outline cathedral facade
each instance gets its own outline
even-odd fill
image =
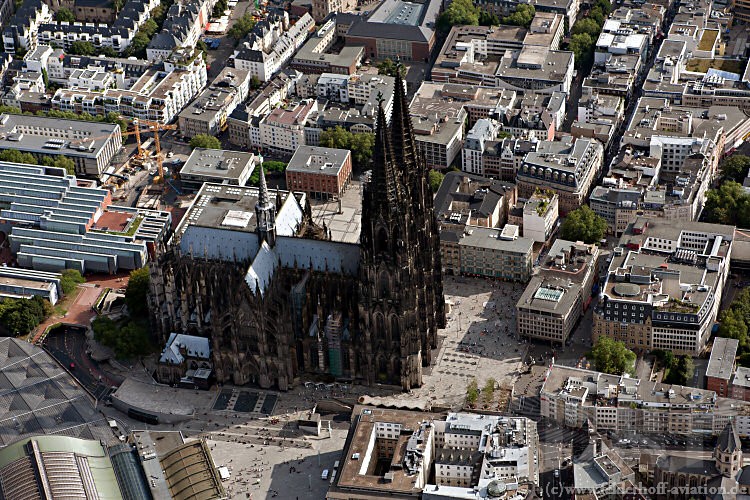
[[[379,107],[372,168],[363,188],[359,244],[336,241],[327,229],[314,224],[309,201],[303,193],[270,192],[262,171],[258,188],[204,184],[169,244],[160,250],[151,267],[150,309],[162,342],[175,332],[209,337],[215,376],[221,382],[287,389],[305,377],[320,375],[363,382],[400,385],[405,391],[422,384],[422,368],[430,364],[437,344],[437,329],[445,327],[445,318],[438,231],[425,163],[416,149],[403,83],[399,76],[396,83],[393,112],[389,123],[383,109]]]

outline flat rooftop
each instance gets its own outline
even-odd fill
[[[360,180],[353,180],[340,199],[340,211],[338,200],[321,201],[307,199],[311,206],[313,220],[320,228],[324,223],[331,232],[331,240],[345,243],[358,244],[361,230],[362,202],[362,185]]]
[[[286,171],[291,172],[316,173],[326,175],[337,175],[343,167],[344,163],[351,154],[349,150],[323,147],[302,145],[298,147],[288,164]]]
[[[408,493],[417,492],[422,489],[415,484],[416,476],[407,475],[404,470],[393,471],[392,481],[386,484],[383,476],[373,475],[374,463],[365,463],[372,458],[368,455],[368,446],[378,423],[398,424],[401,428],[394,452],[394,457],[399,456],[403,457],[407,443],[403,437],[420,428],[420,424],[425,420],[429,421],[439,418],[435,414],[413,411],[407,411],[362,407],[355,407],[355,421],[349,432],[348,445],[344,450],[345,455],[341,461],[341,466],[335,488],[349,488],[370,490]],[[432,428],[428,426],[428,432],[433,432]]]
[[[96,157],[112,136],[119,134],[119,125],[102,122],[94,122],[41,117],[35,116],[1,114],[0,119],[0,148],[42,153],[51,155],[58,154],[79,157]]]
[[[739,344],[738,340],[729,338],[715,337],[709,362],[706,371],[706,377],[713,377],[728,380],[732,377],[732,374]]]
[[[246,175],[251,175],[260,158],[252,153],[228,150],[196,148],[191,153],[180,171],[180,176],[192,176],[206,178],[234,180],[238,180]]]

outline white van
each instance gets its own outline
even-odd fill
[[[324,480],[326,480],[328,477],[329,473],[329,469],[324,469],[321,475],[321,479]]]

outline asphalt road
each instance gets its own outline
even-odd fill
[[[115,380],[102,372],[98,363],[90,358],[86,351],[86,343],[85,332],[81,328],[69,327],[61,327],[48,334],[43,345],[52,356],[67,370],[90,392],[99,400],[110,393],[113,386],[117,386],[121,381]]]

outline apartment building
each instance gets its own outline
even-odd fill
[[[80,70],[102,71],[112,75],[117,89],[129,89],[148,70],[154,65],[150,61],[138,59],[80,56],[65,54],[62,49],[53,49],[44,45],[39,45],[36,50],[25,57],[24,62],[26,66],[40,72],[42,68],[46,69],[50,81],[59,84],[63,87],[67,88],[71,86],[68,80],[75,71]]]
[[[20,266],[40,271],[56,272],[66,269],[76,269],[82,273],[94,272],[111,274],[144,266],[148,262],[149,248],[166,240],[170,236],[171,218],[169,212],[142,210],[111,205],[111,194],[105,189],[78,186],[75,177],[66,174],[62,169],[0,162],[0,198],[8,204],[8,208],[3,210],[0,230],[9,235],[10,249]]]
[[[209,86],[205,89],[179,113],[178,122],[181,134],[186,137],[192,137],[197,134],[216,135],[227,129],[227,119],[237,106],[247,98],[249,90],[250,78],[249,71],[233,68],[225,67],[217,76]]]
[[[262,82],[269,80],[291,59],[296,51],[303,45],[314,28],[315,22],[309,14],[304,15],[291,26],[289,20],[288,13],[277,9],[272,9],[266,19],[258,22],[248,36],[243,40],[230,58],[235,68],[248,71],[251,77],[255,76]]]
[[[354,0],[314,0],[312,3],[312,9],[311,11],[313,19],[317,22],[321,22],[331,14],[342,12],[347,12],[353,10],[357,7],[357,2]]]
[[[297,103],[293,103],[285,107],[276,108],[259,122],[259,129],[260,141],[263,147],[285,154],[292,155],[299,146],[307,144],[305,137],[305,126],[312,113],[318,109],[317,101],[308,100]]]
[[[527,154],[517,174],[519,196],[528,198],[537,190],[551,189],[559,195],[559,208],[562,215],[581,206],[587,198],[603,163],[603,146],[594,139],[575,138],[567,136],[558,141],[540,141],[535,151]]]
[[[516,305],[517,328],[521,337],[546,341],[563,346],[567,340],[575,324],[587,308],[591,300],[593,286],[597,279],[599,251],[597,246],[556,239],[539,268],[539,272],[534,275]]]
[[[706,389],[716,392],[718,396],[725,397],[732,397],[731,392],[732,387],[731,383],[735,369],[735,362],[739,345],[739,341],[736,339],[717,337],[714,340],[708,365],[705,372],[706,382]]]
[[[205,63],[202,57],[185,57],[176,51],[163,65],[163,69],[152,68],[146,69],[128,89],[108,88],[100,92],[86,87],[78,88],[62,88],[57,90],[51,101],[52,109],[81,113],[86,112],[96,115],[114,112],[127,117],[153,121],[165,124],[171,122],[198,93],[205,85],[207,76]]]
[[[161,31],[152,37],[146,51],[148,60],[156,62],[166,59],[176,50],[193,48],[206,28],[216,0],[200,0],[194,1],[178,0],[169,7]]]
[[[612,375],[585,369],[552,365],[548,371],[540,392],[541,416],[566,427],[580,428],[587,424],[590,430],[600,432],[612,431],[620,433],[690,435],[719,435],[730,419],[734,419],[739,429],[747,426],[749,405],[725,398],[718,397],[714,391],[631,378],[627,376]]]
[[[705,347],[718,312],[729,269],[734,228],[729,226],[686,221],[677,225],[659,219],[639,218],[626,231],[614,251],[599,303],[594,313],[593,332],[594,341],[602,335],[622,341],[630,348],[639,350],[658,349],[670,350],[677,354],[699,355]]]
[[[500,124],[494,119],[483,118],[476,121],[474,125],[468,132],[462,150],[462,171],[473,174],[484,175],[484,166],[483,157],[486,151],[486,146],[490,143],[496,140],[501,129]]]
[[[342,195],[350,183],[352,175],[352,160],[350,150],[301,145],[297,149],[288,164],[285,173],[288,190],[304,192],[316,199],[340,199]]]
[[[13,149],[32,154],[37,157],[63,155],[74,161],[76,174],[98,178],[109,164],[112,158],[119,150],[122,144],[122,137],[119,125],[102,122],[91,122],[40,117],[36,116],[1,114],[0,119],[0,149]]]

